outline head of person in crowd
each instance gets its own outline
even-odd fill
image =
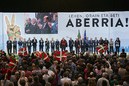
[[[25,86],[26,84],[26,82],[24,78],[21,78],[20,80],[20,84],[21,86]]]
[[[31,22],[33,24],[31,25],[36,25],[37,23],[37,22],[36,18],[33,18]]]
[[[58,15],[59,14],[55,13],[53,15],[53,21],[58,21]]]
[[[39,23],[38,24],[39,29],[42,29],[42,25],[43,24]]]
[[[41,24],[41,19],[39,19],[41,18],[37,19],[37,24]]]
[[[108,86],[108,84],[106,80],[103,80],[102,82],[102,86]]]
[[[27,24],[31,24],[31,18],[28,18],[26,21]]]
[[[43,20],[45,24],[46,23],[49,22],[49,17],[48,16],[44,16]]]

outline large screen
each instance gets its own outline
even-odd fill
[[[27,17],[25,21],[26,21],[25,24],[25,33],[28,34],[57,34],[58,32],[58,15],[59,14],[50,12],[48,13],[34,13],[35,16],[32,18],[31,17],[30,19],[29,14],[25,13],[27,14],[24,14],[29,16]]]

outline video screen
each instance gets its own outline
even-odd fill
[[[30,18],[28,17],[25,21],[25,33],[28,34],[58,34],[58,14],[54,12],[50,12],[46,13],[35,13],[35,17],[34,18]]]

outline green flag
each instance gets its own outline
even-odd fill
[[[81,37],[80,30],[78,30],[78,35],[77,36],[79,40]]]

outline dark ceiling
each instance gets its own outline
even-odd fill
[[[91,11],[129,11],[129,0],[16,0],[18,1],[10,0],[1,0],[0,7],[0,11],[3,12],[12,12],[14,11],[19,12],[23,11],[22,12],[26,11],[27,12],[37,12],[35,11],[42,12],[72,12],[77,11],[75,12]]]

